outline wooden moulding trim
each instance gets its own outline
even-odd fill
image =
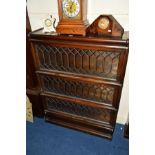
[[[96,120],[86,117],[78,116],[73,114],[67,113],[64,112],[51,109],[50,110],[46,109],[44,111],[46,116],[47,112],[49,114],[54,114],[61,117],[67,117],[71,119],[72,120],[76,120],[81,122],[84,123],[91,125],[93,124],[93,126],[100,127],[100,128],[104,128],[111,131],[112,133],[114,126],[109,123],[102,121]]]
[[[39,40],[43,39],[47,40],[46,39],[50,40],[51,39],[56,40],[71,41],[78,42],[76,41],[85,42],[102,43],[117,44],[120,46],[123,46],[128,47],[129,41],[129,39],[124,39],[126,40],[114,38],[108,37],[110,38],[96,37],[91,36],[81,37],[77,36],[63,35],[59,35],[55,36],[39,33],[41,34],[35,34],[38,30],[35,31],[31,32],[28,35],[29,38],[31,38],[29,39],[33,41],[34,39],[34,41],[39,39]],[[39,29],[41,31],[42,29],[43,28]]]
[[[104,109],[111,110],[111,111],[116,113],[118,110],[111,105],[105,103],[95,102],[97,101],[92,101],[88,100],[75,97],[68,96],[60,94],[45,92],[41,92],[40,95],[43,96],[48,97],[52,97],[62,100],[64,100],[77,103],[84,105],[89,105],[93,107],[103,108]]]
[[[88,77],[88,75],[71,73],[67,72],[55,71],[50,70],[52,71],[46,70],[45,69],[43,70],[36,71],[37,74],[48,75],[60,77],[65,78],[69,78],[75,80],[85,81],[88,82],[97,83],[111,85],[115,87],[122,87],[122,84],[118,82],[116,82],[113,80],[108,79],[110,78],[104,79],[102,77],[92,76],[89,75]]]
[[[114,95],[114,101],[113,101],[115,104],[115,108],[118,109],[120,104],[119,105],[121,96],[122,88],[122,87],[119,89],[117,89],[115,94]]]
[[[124,79],[127,65],[129,52],[129,49],[126,49],[126,51],[124,55],[122,69],[122,75],[121,80],[123,84],[124,80]],[[124,66],[126,67],[123,67]]]
[[[97,50],[102,50],[106,48],[108,50],[115,49],[125,50],[129,48],[126,46],[120,46],[120,44],[117,45],[117,44],[109,42],[102,42],[104,43],[96,42],[94,45],[94,42],[80,42],[80,39],[79,41],[71,40],[70,41],[72,41],[72,45],[69,41],[69,38],[68,36],[68,40],[61,40],[60,38],[58,42],[56,38],[52,38],[54,39],[52,41],[39,39],[40,40],[36,39],[29,39],[33,42],[36,43],[40,43],[52,45],[52,44],[56,46],[68,47],[70,44],[70,48],[72,46],[74,46],[74,48],[79,48],[79,47],[79,46],[83,46],[83,47],[80,47],[81,49],[89,49],[87,48]],[[113,51],[115,52],[117,50]],[[85,47],[86,48],[82,48],[84,47]],[[49,39],[48,37],[47,39]]]
[[[32,89],[28,89],[27,87],[26,92],[26,94],[36,95],[40,95],[40,89],[38,88]]]
[[[32,42],[31,45],[31,51],[34,63],[35,70],[39,69],[39,62],[38,55],[36,55],[35,50],[35,46]]]
[[[85,26],[89,25],[89,24],[88,20],[83,20],[79,19],[72,21],[71,20],[68,24],[68,19],[62,19],[58,24],[58,26],[62,25],[63,26],[68,26],[72,25],[79,26],[83,26],[81,27]]]
[[[69,116],[62,114],[58,114],[54,112],[50,112],[46,111],[45,114],[45,121],[52,123],[58,124],[63,126],[73,128],[71,129],[76,129],[80,131],[84,131],[83,132],[99,136],[110,139],[112,138],[113,128],[110,128],[112,129],[105,127],[107,126],[102,126],[102,127],[91,123],[87,123],[83,125],[79,125],[76,123],[83,123],[84,121],[85,120],[80,121],[77,117],[75,118],[76,117],[73,118]],[[106,131],[110,133],[107,133],[107,134],[103,132],[91,129],[90,127],[88,129],[87,125],[90,126],[94,127],[99,128],[101,129],[99,130],[108,130]],[[54,117],[49,117],[52,116],[53,116],[54,114]],[[72,121],[69,121],[70,120]],[[84,126],[85,125],[87,126]]]
[[[96,39],[92,37],[82,38],[83,37],[79,38],[75,38],[71,35],[67,37],[61,35],[61,37],[55,37],[51,36],[50,38],[47,36],[37,35],[39,36],[34,36],[34,37],[32,36],[30,40],[33,41],[44,41],[42,40],[43,38],[45,42],[45,40],[49,40],[51,39],[53,43],[53,40],[56,40],[64,42],[64,41],[68,41],[77,42],[75,43],[80,42],[81,44],[81,42],[89,44],[92,43],[104,45],[115,45],[117,47],[116,45],[118,45],[118,47],[121,47],[125,49],[128,47],[128,42],[124,40],[125,41],[116,40],[112,40],[108,39],[110,40],[102,39]]]
[[[98,136],[112,140],[110,139],[112,139],[112,135],[108,134],[104,134],[102,131],[102,133],[98,131],[98,132],[94,130],[91,130],[89,127],[89,129],[85,127],[77,126],[79,125],[69,123],[56,119],[52,119],[52,121],[49,117],[45,117],[45,121],[51,123],[52,123],[66,127],[68,127],[72,129],[84,132],[90,134]]]

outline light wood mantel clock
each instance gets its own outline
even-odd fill
[[[85,36],[86,34],[86,28],[87,28],[89,24],[88,25],[87,14],[87,0],[58,0],[58,5],[59,21],[58,26],[56,28],[57,33],[62,34],[66,34],[81,35]]]

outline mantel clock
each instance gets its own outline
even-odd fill
[[[112,37],[122,37],[123,33],[124,33],[124,29],[123,28],[118,22],[112,15],[101,15],[96,19],[95,19],[93,23],[87,28],[87,33],[90,35],[98,36],[107,37],[105,36]]]
[[[56,28],[57,33],[62,34],[66,34],[81,35],[85,36],[86,34],[86,28],[88,27],[87,12],[87,0],[58,0],[58,5],[59,21],[58,26]]]

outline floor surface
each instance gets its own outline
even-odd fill
[[[26,155],[128,155],[129,153],[129,140],[123,137],[124,127],[123,125],[117,124],[115,130],[112,141],[102,138],[84,133],[70,129],[59,126],[45,122],[44,121],[43,119],[35,118],[33,123],[27,122],[26,125],[26,133],[27,131],[26,137],[27,141],[26,142],[27,145],[26,150],[27,151]]]

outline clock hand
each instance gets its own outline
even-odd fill
[[[72,10],[74,2],[72,2],[70,7],[70,11],[72,14],[73,10]]]
[[[68,11],[71,13],[73,13],[73,8],[74,2],[72,1],[71,0],[68,8]]]

